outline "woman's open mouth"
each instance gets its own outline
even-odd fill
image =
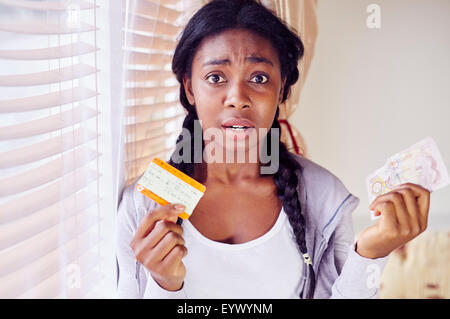
[[[235,140],[245,139],[256,130],[253,122],[247,119],[241,118],[229,118],[222,123],[222,127],[224,130],[227,138]]]
[[[224,129],[225,133],[227,139],[238,140],[245,139],[253,133],[251,132],[255,132],[255,127],[235,126],[228,126],[230,127],[223,126],[222,128]]]
[[[225,129],[230,129],[234,131],[245,131],[245,130],[250,128],[252,127],[240,126],[234,125],[236,126],[224,126]]]

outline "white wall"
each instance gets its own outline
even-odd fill
[[[382,166],[387,158],[428,136],[433,137],[440,148],[446,166],[450,169],[450,13],[450,0],[319,0],[318,9],[319,31],[314,58],[301,96],[300,107],[293,115],[292,122],[305,137],[311,159],[328,169],[340,178],[351,192],[362,200],[354,216],[356,234],[371,223],[368,210],[368,198],[365,183],[366,176]],[[429,225],[429,229],[450,229],[450,186],[432,194]],[[379,4],[381,11],[381,29],[369,29],[365,23],[369,15],[366,11],[367,6],[372,3]]]

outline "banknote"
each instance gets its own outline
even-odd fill
[[[430,136],[411,146],[405,150],[394,155],[388,158],[385,165],[367,177],[366,181],[369,197],[370,204],[376,197],[389,192],[396,186],[406,183],[412,183],[420,185],[432,192],[441,189],[449,184],[449,179],[448,172],[436,143]],[[371,215],[372,220],[377,219],[372,210]]]

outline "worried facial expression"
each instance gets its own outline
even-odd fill
[[[272,125],[278,105],[282,97],[283,87],[280,70],[280,64],[277,52],[269,40],[250,31],[241,29],[232,29],[206,38],[201,42],[193,58],[192,66],[191,79],[184,77],[183,82],[189,103],[195,105],[204,134],[209,129],[221,130],[223,138],[215,138],[213,142],[219,147],[227,149],[238,147],[240,142],[247,149],[255,146],[248,136],[263,129],[269,130]]]

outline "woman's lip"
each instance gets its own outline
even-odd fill
[[[255,129],[254,127],[250,127],[243,129],[231,129],[233,128],[223,126],[222,128],[225,132],[225,136],[230,139],[235,140],[240,140],[245,139],[251,135]]]
[[[222,127],[241,126],[252,128],[255,127],[254,123],[251,121],[247,119],[239,118],[230,118],[226,120],[222,123]]]

